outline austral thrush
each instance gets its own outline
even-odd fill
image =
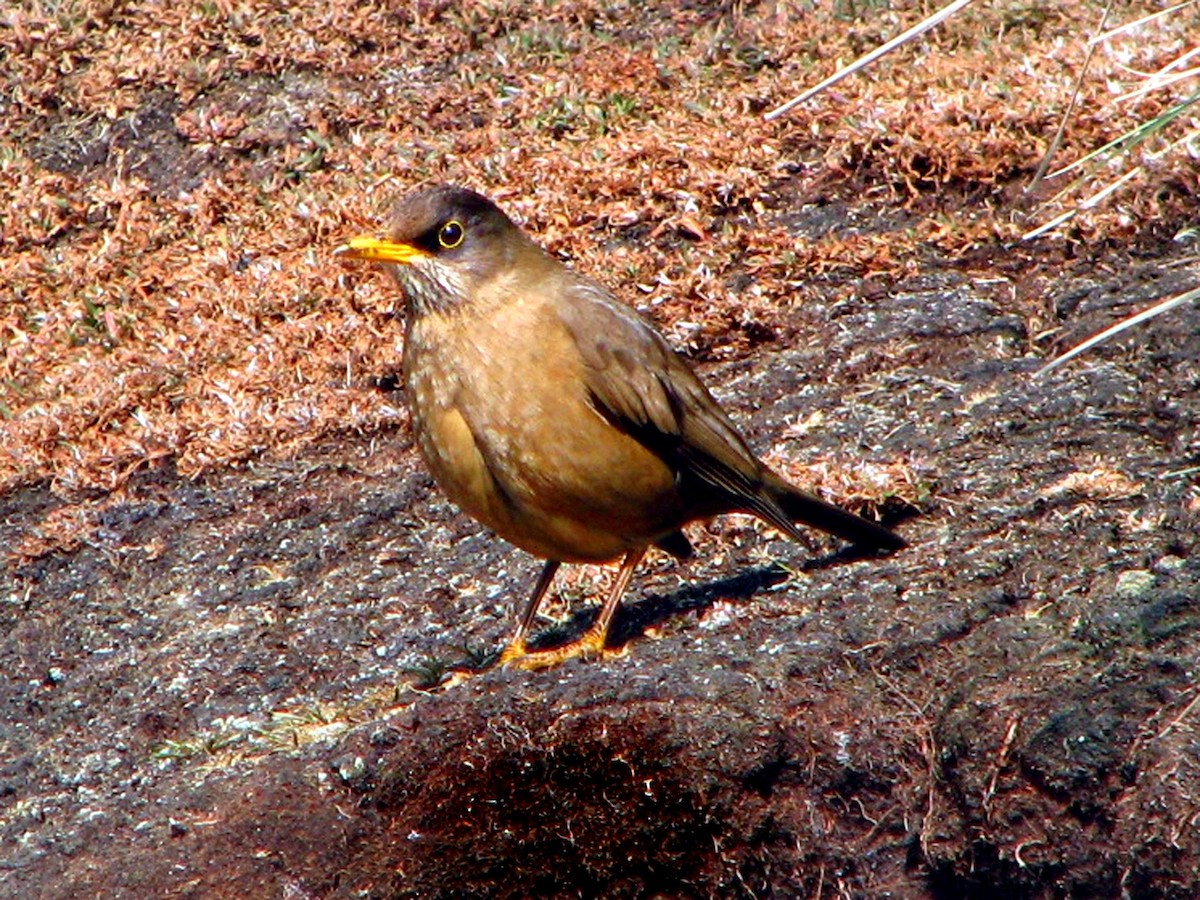
[[[468,513],[518,547],[547,560],[513,638],[499,661],[536,669],[582,653],[599,654],[632,573],[652,544],[682,559],[693,551],[681,528],[688,523],[731,512],[753,514],[793,539],[801,538],[796,522],[832,533],[866,549],[895,550],[906,545],[894,532],[790,485],[759,461],[694,372],[649,322],[598,284],[549,256],[488,199],[467,189],[440,185],[410,192],[396,205],[389,239],[358,237],[335,252],[348,257],[383,262],[405,294],[404,376],[415,436],[430,470],[450,498]],[[580,639],[551,650],[529,651],[526,642],[541,603],[561,563],[603,563],[620,559],[619,574],[594,623]]]

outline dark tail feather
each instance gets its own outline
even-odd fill
[[[898,535],[881,525],[850,512],[799,489],[774,476],[764,483],[766,497],[762,507],[752,510],[793,537],[797,537],[797,530],[791,523],[796,522],[822,530],[842,538],[864,549],[898,550],[907,546],[907,542]],[[778,520],[779,513],[783,514],[785,521]]]

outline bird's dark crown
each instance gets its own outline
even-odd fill
[[[497,238],[519,231],[507,215],[485,197],[469,189],[444,184],[421,189],[406,195],[397,202],[392,215],[392,239],[418,248],[433,256],[463,255],[490,243]],[[456,235],[451,227],[456,223],[461,232]],[[445,233],[449,225],[451,234]]]

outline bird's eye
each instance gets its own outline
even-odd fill
[[[451,220],[442,226],[438,235],[438,241],[441,248],[448,250],[453,249],[461,243],[464,237],[464,230],[462,225],[456,220]]]

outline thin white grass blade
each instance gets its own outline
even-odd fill
[[[1152,75],[1147,77],[1147,81],[1142,86],[1115,98],[1113,102],[1121,102],[1136,98],[1156,90],[1167,87],[1177,82],[1200,75],[1200,67],[1195,67],[1169,76]]]
[[[1182,65],[1194,56],[1200,54],[1200,46],[1199,46],[1188,51],[1159,70],[1156,75],[1162,75]]]
[[[795,107],[859,70],[869,65],[902,44],[922,34],[969,4],[973,0],[955,0],[950,4],[901,34],[846,66],[817,85],[765,114],[763,119],[770,121],[783,115]]]
[[[1149,308],[1122,320],[1090,338],[1038,369],[1032,377],[1036,379],[1111,337],[1133,326],[1192,300],[1200,299],[1200,288],[1196,288],[1181,294],[1162,301]]]
[[[1021,236],[1020,240],[1025,241],[1031,240],[1039,236],[1056,228],[1060,225],[1073,218],[1078,214],[1080,209],[1076,208],[1063,213],[1046,223],[1036,228],[1025,233]]]
[[[1030,240],[1056,227],[1075,215],[1096,205],[1124,184],[1142,171],[1143,166],[1138,166],[1123,174],[1122,176],[1081,202],[1073,209],[1049,222],[1022,235],[1021,240]]]
[[[1149,14],[1137,20],[1118,26],[1092,38],[1088,43],[1097,44],[1117,35],[1158,18],[1171,14],[1179,10],[1195,4],[1198,0],[1188,0],[1175,6]]]

